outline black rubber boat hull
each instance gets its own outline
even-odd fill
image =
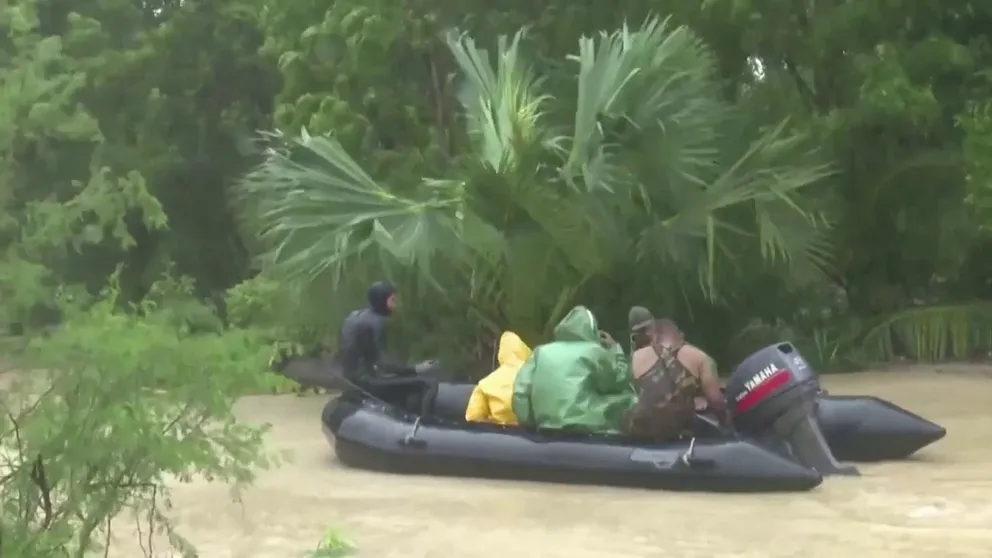
[[[822,476],[762,447],[734,438],[696,438],[690,467],[681,460],[691,442],[638,447],[618,438],[549,436],[489,425],[449,424],[422,424],[413,438],[409,438],[415,427],[408,417],[389,405],[342,396],[329,401],[322,415],[323,430],[341,462],[351,467],[408,474],[424,474],[640,487],[683,491],[758,492],[808,491],[822,483]]]
[[[903,459],[944,437],[947,430],[934,423],[882,399],[870,396],[843,396],[819,395],[818,417],[822,431],[834,456],[839,460],[862,462]],[[295,358],[287,361],[281,368],[280,373],[307,386],[315,386],[330,389],[344,389],[347,385],[335,373],[334,361],[330,358]],[[463,418],[464,409],[474,384],[458,383],[442,383],[438,399],[438,414],[457,420]],[[700,415],[700,422],[707,422],[706,415]]]
[[[880,398],[869,396],[846,396],[820,395],[818,403],[818,417],[821,429],[834,456],[839,460],[865,462],[904,459],[946,436],[946,431],[943,427]]]
[[[861,462],[904,459],[945,436],[946,430],[942,427],[889,402],[872,396],[845,396],[819,395],[817,415],[821,429],[833,454],[838,460]],[[455,419],[462,418],[466,404],[475,384],[455,383],[441,383],[436,407],[439,415]],[[699,416],[699,422],[714,423],[704,414]]]

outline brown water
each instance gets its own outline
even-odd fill
[[[685,494],[617,488],[563,486],[521,482],[397,476],[350,470],[336,463],[320,431],[318,417],[324,398],[260,397],[242,401],[239,411],[244,418],[273,423],[272,448],[292,451],[293,462],[263,475],[240,504],[231,503],[226,487],[202,483],[176,487],[174,515],[181,530],[195,542],[205,558],[292,558],[311,550],[329,525],[336,527],[360,546],[360,556],[378,558],[520,557],[524,558],[739,557],[774,558],[843,555],[860,557],[992,557],[992,367],[955,367],[940,370],[922,369],[827,377],[823,384],[834,394],[877,394],[946,426],[949,435],[911,461],[862,466],[862,478],[831,478],[811,493],[768,495]],[[138,557],[122,528],[116,554]]]

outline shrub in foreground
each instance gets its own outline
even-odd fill
[[[50,334],[32,339],[23,364],[30,367],[11,388],[0,393],[0,434],[3,444],[0,492],[0,554],[6,558],[82,557],[104,545],[115,520],[122,512],[134,512],[147,524],[142,530],[166,535],[171,546],[185,555],[194,555],[193,549],[172,526],[167,515],[170,483],[190,481],[196,477],[230,483],[236,488],[252,481],[257,468],[271,465],[272,457],[263,452],[262,437],[267,427],[239,424],[232,411],[237,398],[265,387],[268,349],[250,329],[194,334],[167,307],[147,302],[129,312],[119,312],[116,290],[111,289],[86,309],[66,305],[64,323]]]

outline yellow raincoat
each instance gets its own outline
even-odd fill
[[[497,369],[481,380],[474,389],[469,400],[465,416],[466,420],[472,422],[484,422],[515,426],[518,422],[512,406],[513,390],[516,376],[524,362],[531,356],[531,350],[516,333],[507,331],[502,334],[498,349],[498,361],[500,365]]]

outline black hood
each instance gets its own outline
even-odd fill
[[[391,295],[395,294],[396,290],[394,286],[390,283],[385,281],[380,281],[373,284],[368,291],[367,296],[369,307],[374,313],[384,316],[389,316],[391,312],[388,307],[387,302]]]

